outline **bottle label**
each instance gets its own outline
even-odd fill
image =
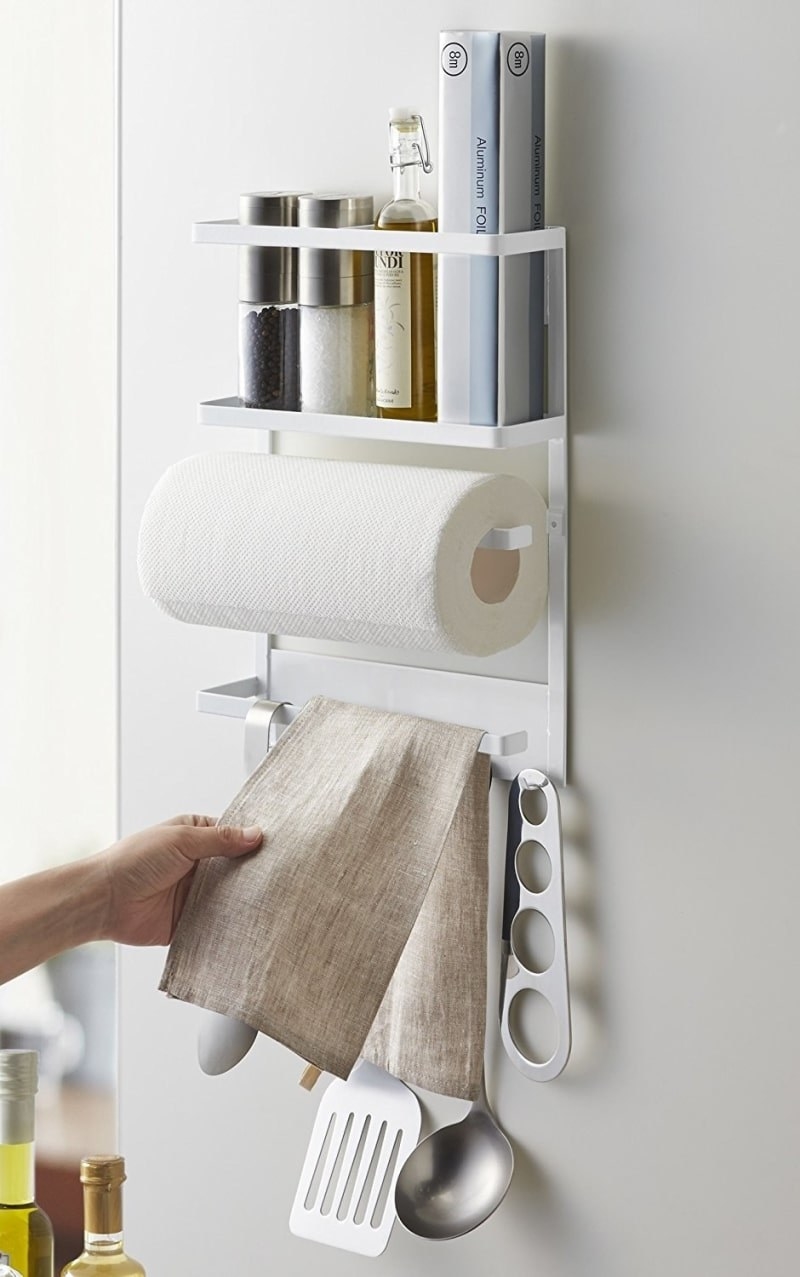
[[[376,251],[375,256],[375,353],[376,403],[379,408],[408,408],[412,407],[411,364],[411,290],[409,253],[395,251]]]

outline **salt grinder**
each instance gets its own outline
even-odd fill
[[[300,308],[300,408],[306,412],[374,416],[374,254],[362,251],[301,248],[298,255],[298,296]],[[372,226],[374,212],[372,196],[352,196],[336,194],[301,195],[298,200],[298,226],[305,227]]]

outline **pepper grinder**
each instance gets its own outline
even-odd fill
[[[297,249],[247,246],[239,251],[239,397],[245,407],[292,411],[299,411],[299,324],[297,286]],[[239,219],[242,224],[297,226],[298,192],[254,192],[239,196]]]

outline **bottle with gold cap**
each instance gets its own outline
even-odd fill
[[[145,1271],[139,1263],[127,1255],[123,1248],[122,1213],[122,1185],[126,1177],[124,1158],[117,1155],[100,1155],[83,1158],[80,1173],[84,1197],[84,1252],[62,1269],[62,1277],[145,1277]]]
[[[53,1277],[53,1234],[50,1220],[35,1202],[34,1121],[34,1099],[38,1085],[38,1055],[34,1050],[0,1050],[0,1272],[10,1273],[15,1277]]]

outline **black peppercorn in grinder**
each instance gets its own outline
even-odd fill
[[[291,411],[299,411],[299,338],[297,282],[297,249],[281,247],[243,247],[239,252],[239,397],[245,407]],[[297,225],[298,192],[257,192],[240,195],[239,218],[241,224],[285,226]]]

